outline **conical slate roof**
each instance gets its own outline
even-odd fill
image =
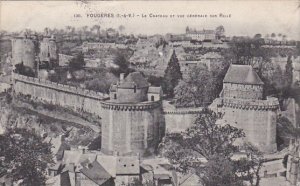
[[[243,84],[258,85],[262,85],[264,84],[257,74],[250,65],[230,65],[230,66],[227,72],[223,81],[225,83],[232,83]]]

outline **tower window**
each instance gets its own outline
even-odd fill
[[[115,93],[114,95],[114,99],[117,99],[117,95]]]
[[[134,85],[134,93],[136,93],[136,89],[137,89],[136,85]]]

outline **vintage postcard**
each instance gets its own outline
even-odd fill
[[[0,1],[0,186],[44,186],[242,186],[296,186],[300,184],[300,32],[300,1],[95,1],[51,1]]]

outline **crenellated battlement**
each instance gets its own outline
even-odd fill
[[[222,106],[227,107],[239,109],[254,110],[276,110],[279,108],[279,104],[278,99],[270,97],[268,97],[267,100],[255,100],[239,99],[221,98],[220,99],[218,103],[218,106]]]
[[[161,101],[142,102],[138,103],[120,103],[105,101],[106,102],[102,102],[101,106],[103,107],[101,108],[112,110],[130,111],[141,111],[150,110],[156,108],[157,108],[161,105]]]
[[[107,94],[103,94],[103,93],[85,89],[68,85],[62,84],[57,83],[42,79],[38,78],[30,77],[14,73],[13,74],[12,76],[14,81],[20,81],[29,84],[37,85],[38,86],[45,87],[57,90],[58,91],[64,92],[81,96],[95,99],[99,100],[103,100],[109,97]]]
[[[195,108],[184,108],[172,109],[168,109],[164,108],[163,113],[166,114],[178,115],[189,114],[197,114],[201,112],[203,108],[201,107],[197,107]]]

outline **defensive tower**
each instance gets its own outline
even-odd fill
[[[279,108],[279,103],[277,98],[267,97],[267,99],[263,99],[263,87],[264,83],[262,81],[253,69],[252,66],[246,65],[231,65],[228,70],[223,81],[223,89],[220,95],[220,98],[216,99],[215,102],[224,114],[223,119],[224,122],[235,126],[242,129],[246,135],[246,141],[250,142],[259,148],[263,152],[269,153],[277,151],[276,142],[276,121],[277,111]]]
[[[34,69],[35,65],[36,47],[34,39],[27,34],[26,33],[22,33],[18,36],[13,38],[12,41],[12,59],[13,65],[19,64],[23,63],[23,65],[31,68]]]
[[[52,34],[51,38],[48,34],[46,37],[45,35],[43,39],[40,43],[40,51],[39,58],[41,62],[49,62],[47,63],[51,66],[55,65],[52,63],[56,63],[58,61],[58,57],[57,46],[55,38]]]
[[[141,73],[137,72],[134,72],[129,74],[125,79],[123,74],[120,75],[120,79],[118,83],[111,86],[110,91],[110,100],[102,103],[103,112],[102,133],[102,146],[101,148],[104,153],[116,153],[120,155],[134,153],[142,153],[147,150],[153,150],[157,145],[163,133],[163,118],[161,104],[161,98],[162,92],[160,87],[149,87],[148,83]]]

